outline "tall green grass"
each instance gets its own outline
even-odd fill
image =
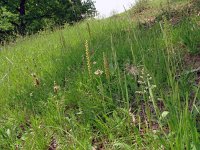
[[[196,20],[186,19],[177,26],[173,27],[169,21],[158,22],[152,27],[148,29],[144,28],[139,28],[130,18],[128,14],[123,17],[106,19],[102,20],[89,20],[76,25],[72,27],[67,26],[63,29],[59,29],[53,32],[43,32],[33,36],[20,39],[15,43],[4,47],[0,54],[0,61],[1,65],[0,72],[0,101],[1,105],[0,112],[0,149],[47,149],[56,142],[59,149],[75,149],[86,150],[94,148],[115,149],[199,149],[199,126],[198,122],[199,112],[198,101],[199,103],[199,88],[193,84],[194,76],[183,74],[177,80],[177,76],[184,72],[184,67],[182,56],[184,53],[196,51],[195,47],[198,39],[196,35],[200,30],[196,24]],[[85,51],[85,44],[86,40],[88,41],[89,53],[89,62],[87,62]],[[59,87],[59,91],[54,93],[54,80]],[[103,74],[95,75],[96,70],[103,70]],[[91,67],[88,73],[88,63],[90,63]],[[191,29],[191,25],[195,26],[195,30]],[[109,71],[109,76],[105,70]],[[193,42],[187,42],[188,39]],[[105,66],[105,58],[107,62]]]

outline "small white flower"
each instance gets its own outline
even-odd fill
[[[95,61],[94,60],[93,65],[96,65],[98,63]]]
[[[6,129],[8,130],[6,132],[9,137],[11,133],[10,129]]]
[[[136,91],[135,94],[144,94],[144,92],[140,91]]]
[[[139,77],[142,79],[145,77],[141,76]]]
[[[34,96],[33,95],[33,93],[30,93],[30,97]]]
[[[141,84],[145,84],[145,82],[139,80],[138,83]]]
[[[153,89],[157,87],[156,85],[152,85],[151,88]]]
[[[97,75],[102,75],[103,73],[103,71],[99,69],[95,71],[94,74]]]
[[[168,111],[164,111],[161,115],[162,120],[163,119],[167,117],[166,116],[170,113]]]
[[[155,135],[157,132],[157,130],[152,130]]]
[[[55,80],[54,83],[54,88],[53,86],[54,93],[58,93],[59,89],[60,91],[60,86],[58,85],[57,84]]]

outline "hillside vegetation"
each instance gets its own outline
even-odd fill
[[[69,26],[53,31],[44,31],[34,35],[23,38],[18,38],[16,42],[0,47],[0,150],[41,150],[45,149],[52,150],[120,150],[147,149],[163,150],[167,149],[178,150],[196,150],[200,149],[200,74],[200,5],[199,0],[180,0],[166,1],[154,0],[150,1],[140,0],[129,10],[122,14],[99,20],[89,19],[73,26]]]

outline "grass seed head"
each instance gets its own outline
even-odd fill
[[[91,68],[90,55],[89,50],[88,41],[86,40],[85,44],[85,48],[86,58],[88,71],[90,77],[91,79]]]

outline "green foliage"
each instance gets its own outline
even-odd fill
[[[12,36],[13,33],[15,28],[13,24],[11,22],[13,21],[14,23],[17,19],[17,15],[14,14],[8,11],[5,7],[1,7],[0,10],[0,41],[7,40],[11,37],[9,36]]]
[[[2,7],[0,11],[0,19],[1,17],[0,22],[0,26],[1,24],[0,29],[1,31],[5,31],[14,30],[14,26],[12,25],[11,21],[15,21],[17,17],[16,15],[6,10],[6,8]]]
[[[16,1],[8,1],[2,0],[1,2],[0,0],[1,10],[1,26],[0,31],[2,32],[10,30],[14,30],[20,34],[23,35],[29,33],[34,33],[38,31],[42,30],[46,28],[52,28],[58,26],[62,26],[67,23],[72,24],[76,22],[80,21],[88,17],[94,16],[96,12],[96,10],[94,6],[93,1],[89,0],[83,2],[80,0],[45,0],[41,1],[35,0],[28,1],[24,0]]]

